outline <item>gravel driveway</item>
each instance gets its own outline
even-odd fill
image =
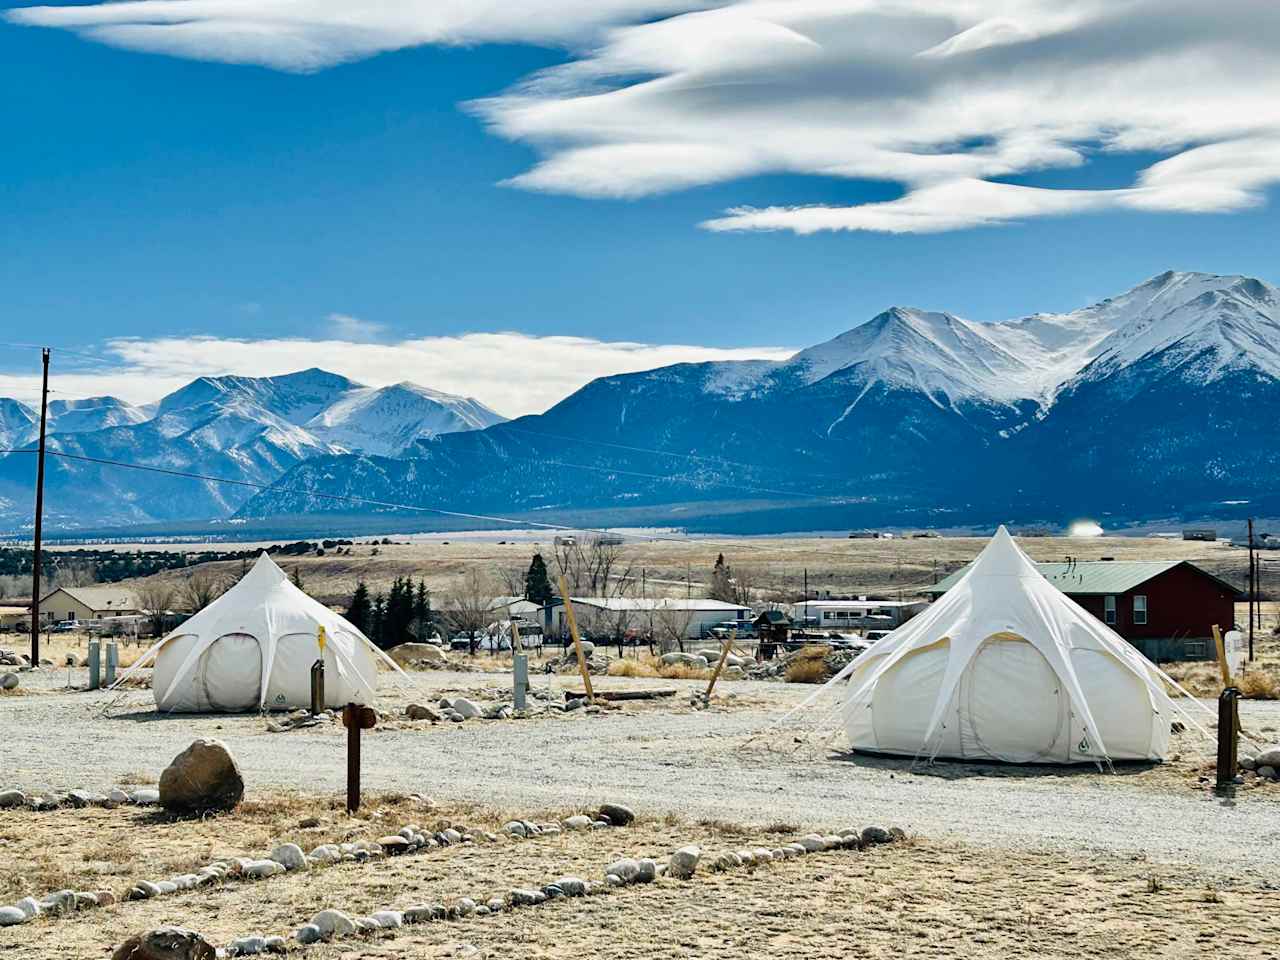
[[[1114,775],[1071,769],[1021,777],[1012,771],[951,763],[910,771],[907,764],[841,754],[838,749],[797,749],[788,734],[746,741],[813,689],[755,682],[723,683],[716,693],[738,695],[737,705],[705,712],[674,709],[506,722],[481,721],[377,730],[364,741],[364,782],[366,790],[400,789],[500,805],[566,806],[612,798],[652,813],[672,811],[688,816],[754,822],[785,820],[801,823],[890,822],[928,836],[1001,847],[1116,854],[1191,866],[1208,874],[1280,878],[1280,788],[1253,792],[1237,801],[1218,799],[1180,783],[1145,781],[1157,772],[1128,769]],[[142,774],[153,776],[196,736],[217,736],[229,744],[252,787],[268,785],[314,791],[341,791],[345,775],[345,756],[340,727],[269,733],[260,716],[159,717],[148,690],[118,694],[52,692],[67,681],[64,673],[23,679],[50,692],[0,699],[0,788],[103,788]],[[425,701],[445,690],[470,690],[503,682],[500,676],[440,672],[415,675],[422,687],[411,696]],[[1246,703],[1245,727],[1275,730],[1280,721],[1280,703]],[[401,690],[388,699],[402,705],[410,694]]]

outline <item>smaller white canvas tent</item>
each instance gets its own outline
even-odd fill
[[[871,646],[836,679],[848,681],[840,713],[854,749],[932,759],[937,757],[1051,764],[1163,759],[1168,744],[1171,722],[1179,711],[1164,689],[1162,672],[1128,643],[1050,584],[1002,526],[962,579],[926,611]]]
[[[324,627],[325,701],[330,708],[350,703],[371,704],[376,698],[378,658],[401,671],[352,624],[296,587],[265,552],[235,586],[153,646],[120,681],[155,657],[153,688],[158,710],[170,712],[222,712],[300,708],[310,706],[310,668],[319,657],[318,630]]]

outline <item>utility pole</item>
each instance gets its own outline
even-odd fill
[[[33,580],[31,614],[31,667],[36,670],[39,666],[39,653],[41,549],[43,502],[43,490],[45,466],[47,404],[50,348],[42,348],[42,363],[43,371],[41,408],[33,540]]]
[[[1254,556],[1254,518],[1248,518],[1248,525],[1249,587],[1249,627],[1248,631],[1249,661],[1252,662],[1254,658],[1254,616],[1256,589],[1256,570]]]

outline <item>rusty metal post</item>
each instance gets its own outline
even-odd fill
[[[361,730],[373,728],[376,722],[376,715],[371,708],[352,703],[343,708],[343,723],[348,731],[347,807],[347,813],[353,814],[359,810],[361,787]]]
[[[1217,787],[1222,788],[1233,784],[1238,772],[1238,749],[1239,715],[1238,710],[1239,690],[1233,687],[1226,687],[1219,698],[1218,723],[1218,742],[1216,780]]]

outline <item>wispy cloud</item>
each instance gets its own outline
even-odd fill
[[[793,348],[773,347],[725,349],[692,345],[666,345],[607,341],[565,336],[534,337],[518,333],[502,332],[419,338],[390,343],[284,339],[242,340],[207,337],[109,340],[102,350],[113,362],[90,370],[55,355],[51,385],[59,397],[110,395],[138,404],[151,402],[197,377],[230,374],[253,376],[277,375],[315,366],[338,373],[375,387],[407,380],[450,393],[473,397],[509,417],[542,411],[593,379],[612,374],[645,370],[674,363],[747,359],[784,359],[794,352]],[[0,375],[0,394],[29,402],[39,396],[37,376]]]
[[[327,318],[329,336],[337,340],[360,342],[376,341],[383,338],[387,330],[386,325],[375,321],[371,321],[340,313],[332,313]]]
[[[763,174],[796,174],[894,183],[904,195],[888,202],[730,209],[702,224],[709,230],[936,232],[1098,211],[1233,212],[1257,205],[1280,179],[1280,60],[1273,53],[1280,27],[1280,4],[1241,0],[965,0],[742,0],[412,0],[362,5],[323,0],[143,0],[19,9],[8,15],[17,22],[67,27],[108,43],[177,55],[307,70],[410,45],[504,41],[563,44],[577,55],[499,96],[470,105],[498,135],[539,149],[541,161],[508,182],[514,187],[591,197],[637,197]],[[1136,151],[1165,156],[1117,189],[1048,189],[1008,181],[1037,171],[1088,166],[1104,154]]]

